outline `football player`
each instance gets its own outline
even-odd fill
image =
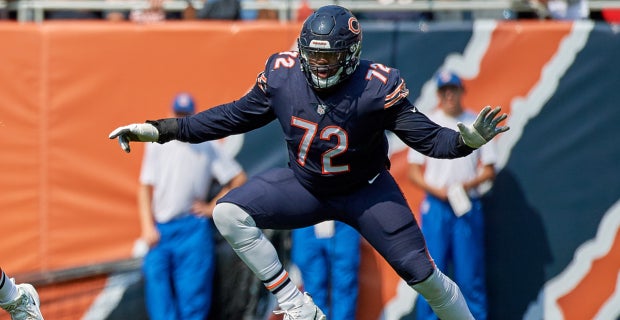
[[[8,277],[4,271],[0,268],[0,307],[10,315],[12,320],[44,320],[40,310],[40,300],[37,290],[31,284],[25,283],[15,283],[14,279]]]
[[[163,119],[119,127],[110,133],[109,138],[117,138],[123,150],[130,152],[129,141],[164,143],[173,139],[195,143],[250,131],[277,120],[282,128],[288,148],[289,167],[272,169],[252,177],[246,184],[231,191],[216,204],[213,219],[218,229],[237,253],[276,298],[286,320],[304,320],[325,319],[323,312],[314,304],[309,294],[300,292],[291,281],[272,245],[260,229],[289,229],[310,226],[325,220],[339,220],[352,226],[381,254],[404,280],[427,300],[440,319],[473,319],[457,285],[436,268],[428,252],[423,235],[399,187],[389,172],[388,145],[385,130],[392,131],[409,146],[426,155],[438,158],[453,158],[466,156],[509,127],[497,125],[508,116],[498,108],[485,107],[471,126],[459,125],[459,131],[439,126],[417,110],[407,98],[409,92],[398,70],[373,61],[361,60],[362,30],[358,20],[348,9],[333,4],[320,8],[305,20],[298,41],[298,51],[277,53],[270,57],[252,89],[237,101],[218,106],[189,117],[178,119]]]

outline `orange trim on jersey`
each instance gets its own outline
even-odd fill
[[[257,84],[261,91],[266,92],[267,80],[265,75],[264,72],[260,72],[258,77],[257,80]]]
[[[404,81],[402,78],[399,80],[399,84],[395,90],[391,93],[386,96],[386,101],[393,98],[401,91],[403,86],[404,86]]]
[[[404,98],[408,96],[409,92],[407,88],[403,79],[400,79],[400,82],[396,89],[393,92],[386,96],[386,102],[384,108],[385,109],[386,109],[392,106]]]

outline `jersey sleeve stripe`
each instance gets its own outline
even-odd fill
[[[385,104],[384,109],[386,109],[392,106],[404,98],[408,96],[409,92],[409,91],[406,87],[405,83],[403,79],[400,79],[399,85],[397,86],[395,90],[386,96]]]
[[[263,72],[260,73],[257,78],[257,84],[260,89],[265,93],[266,92],[267,80],[263,70]]]
[[[400,91],[401,91],[405,84],[403,79],[401,78],[399,81],[398,85],[396,88],[396,89],[386,96],[386,101],[387,101],[393,98],[398,95]]]

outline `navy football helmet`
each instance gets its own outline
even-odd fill
[[[309,83],[317,89],[323,89],[331,87],[347,79],[356,69],[360,61],[362,34],[360,25],[357,19],[348,9],[335,5],[328,5],[320,8],[305,20],[298,41],[298,47],[300,54],[301,67]]]

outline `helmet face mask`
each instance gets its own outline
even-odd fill
[[[300,54],[301,67],[309,83],[316,89],[325,89],[342,82],[352,74],[358,66],[361,52],[361,29],[357,20],[349,10],[339,6],[329,5],[320,8],[305,21],[298,42]]]
[[[340,78],[340,74],[342,73],[343,69],[342,65],[346,62],[346,52],[340,51],[326,51],[307,49],[302,52],[303,59],[306,61],[305,67],[311,75],[311,82],[318,88],[326,88],[334,85]]]

